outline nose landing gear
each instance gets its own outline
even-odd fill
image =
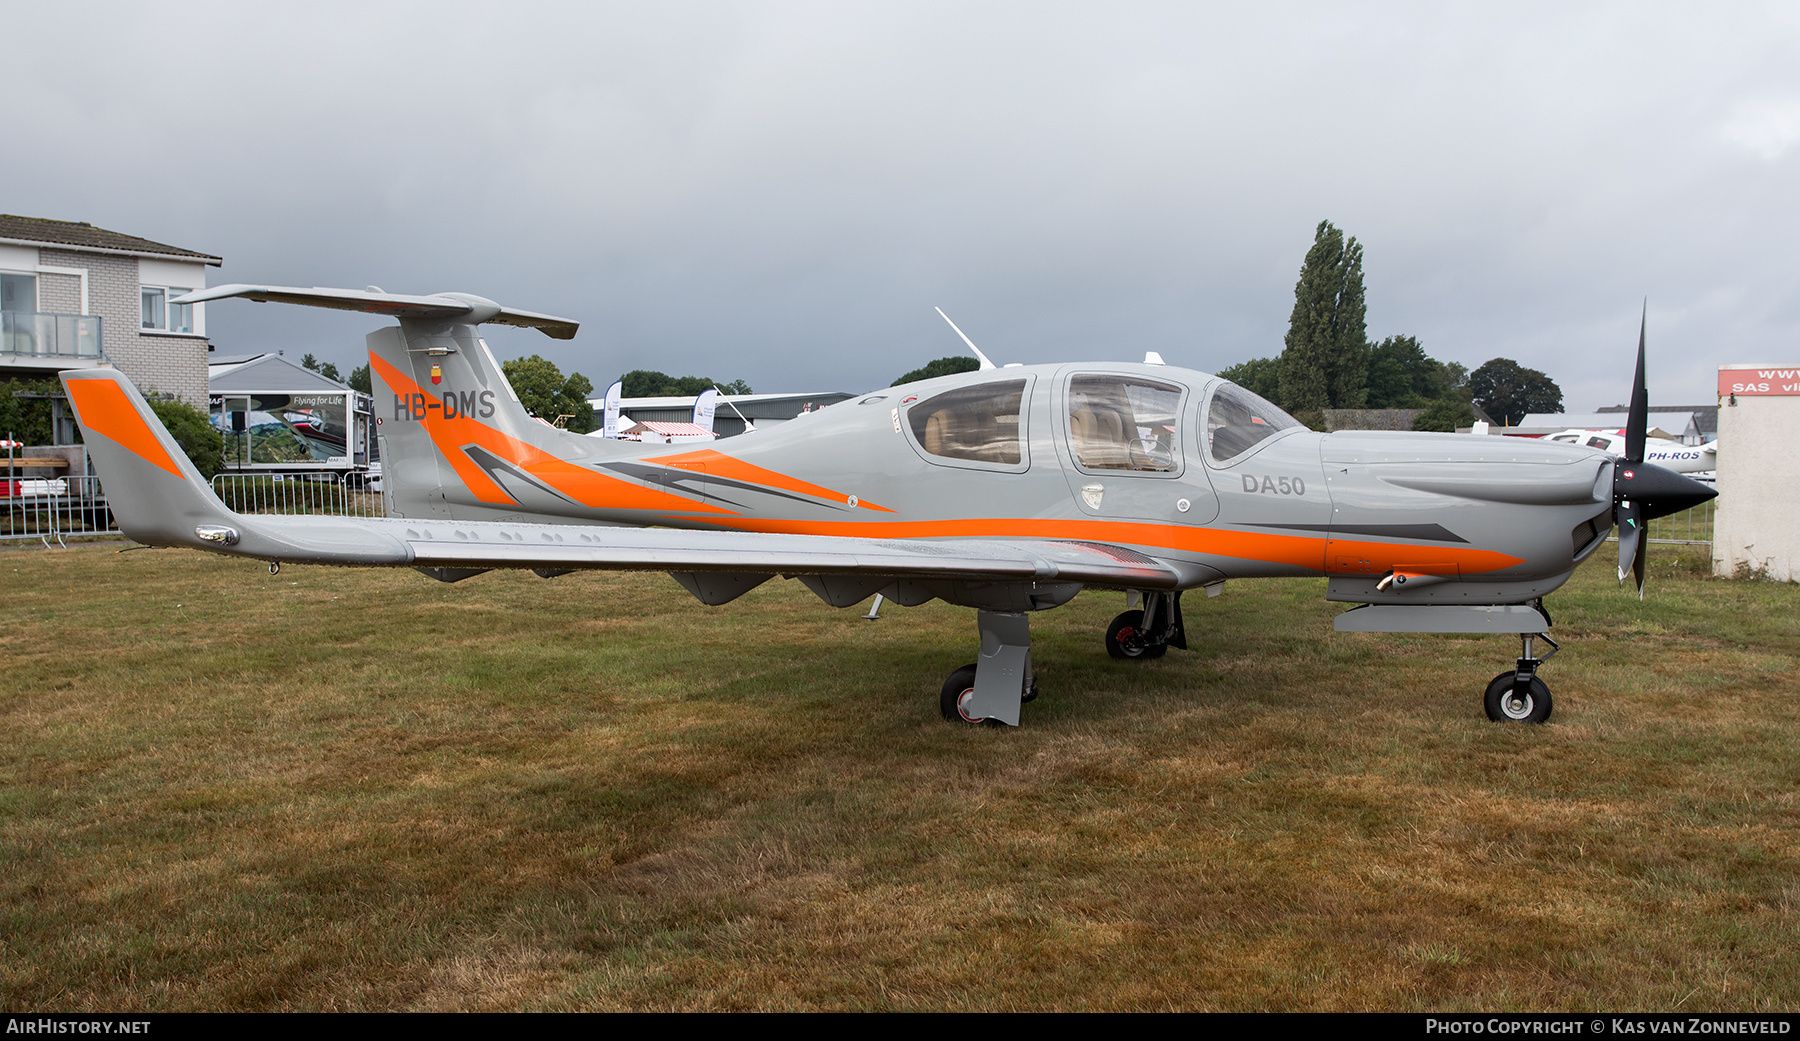
[[[1553,701],[1549,687],[1535,675],[1537,668],[1561,648],[1546,634],[1521,634],[1523,652],[1514,669],[1497,675],[1487,686],[1484,698],[1484,706],[1489,720],[1497,722],[1541,723],[1549,718],[1553,708]],[[1540,658],[1532,655],[1534,639],[1541,639],[1550,645],[1551,650]]]

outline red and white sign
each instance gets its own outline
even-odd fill
[[[1800,396],[1800,367],[1722,366],[1719,370],[1718,394],[1722,397],[1729,395],[1748,396]]]

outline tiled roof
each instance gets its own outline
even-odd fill
[[[219,257],[102,229],[83,222],[71,222],[0,214],[0,240],[8,240],[130,253],[173,257],[205,261],[215,265],[222,262]]]

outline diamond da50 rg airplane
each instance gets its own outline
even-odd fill
[[[1092,587],[1137,594],[1105,635],[1114,658],[1153,658],[1186,644],[1180,596],[1243,576],[1328,576],[1327,599],[1359,605],[1336,618],[1338,631],[1519,634],[1524,653],[1486,688],[1485,709],[1493,720],[1543,721],[1553,705],[1532,646],[1552,625],[1542,601],[1621,524],[1621,576],[1634,561],[1642,591],[1642,521],[1713,497],[1713,490],[1642,462],[1643,336],[1634,397],[1637,456],[1620,460],[1583,446],[1452,435],[1312,432],[1262,398],[1214,375],[1155,364],[1055,364],[993,368],[878,390],[784,425],[699,449],[594,439],[556,429],[527,415],[477,329],[482,322],[534,327],[557,339],[574,336],[576,322],[501,307],[480,297],[232,285],[191,293],[182,302],[238,297],[380,313],[399,321],[368,336],[389,518],[237,515],[215,496],[121,373],[104,369],[61,375],[121,529],[136,541],[286,562],[411,567],[448,582],[497,568],[529,569],[547,577],[579,569],[665,570],[705,605],[724,604],[777,574],[796,577],[828,604],[845,608],[878,593],[905,606],[940,599],[977,610],[980,660],[949,675],[939,704],[946,719],[1018,725],[1021,704],[1036,695],[1027,619]]]

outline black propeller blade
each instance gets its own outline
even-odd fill
[[[1717,490],[1664,468],[1644,462],[1648,424],[1648,398],[1645,374],[1645,333],[1646,311],[1641,321],[1637,362],[1626,432],[1626,454],[1614,464],[1614,523],[1618,527],[1620,548],[1618,575],[1622,583],[1628,570],[1634,575],[1641,599],[1643,594],[1648,542],[1643,529],[1646,521],[1685,510],[1716,497]]]
[[[1647,320],[1647,299],[1640,320],[1640,339],[1637,356],[1635,374],[1626,430],[1626,447],[1625,460],[1632,463],[1640,463],[1644,461],[1647,435],[1648,396],[1646,383],[1645,336]]]

